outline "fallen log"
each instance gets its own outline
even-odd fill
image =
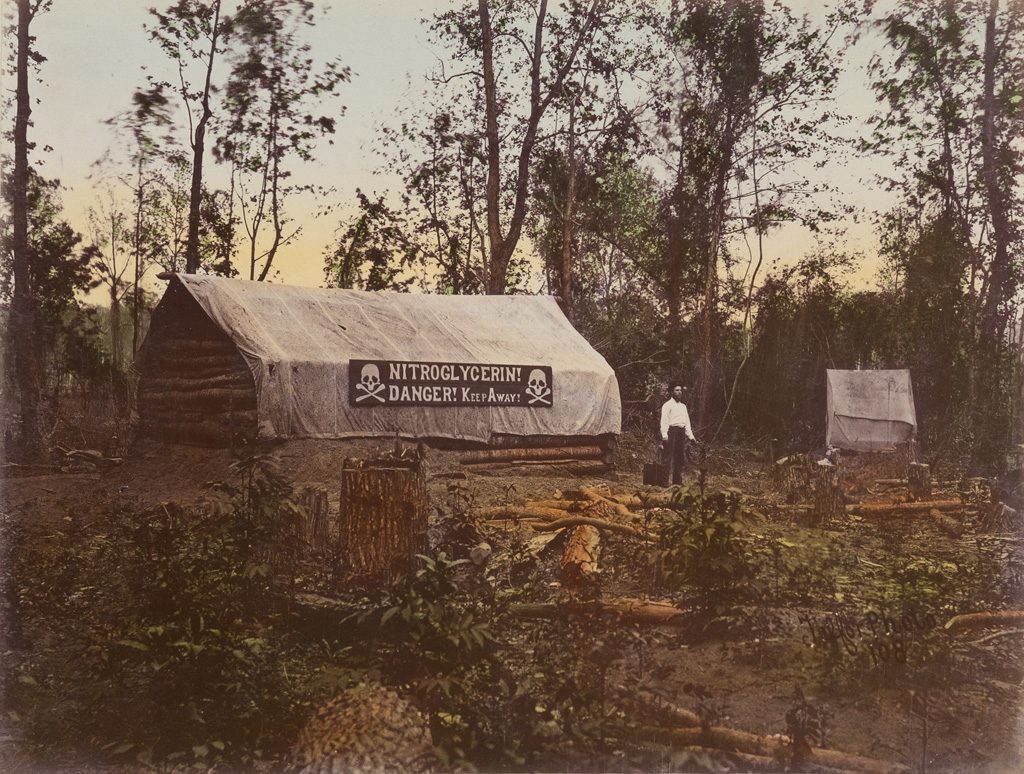
[[[239,353],[237,347],[227,338],[205,338],[167,337],[155,344],[163,355],[190,356],[188,355],[203,356],[217,355],[225,356]]]
[[[574,510],[579,510],[589,505],[590,501],[584,500],[547,499],[543,500],[527,501],[526,506],[531,508],[535,507],[556,509],[569,511]]]
[[[619,503],[610,500],[593,488],[589,487],[584,487],[579,491],[589,500],[595,503],[601,504],[607,507],[614,513],[628,520],[632,518],[632,514],[627,507]]]
[[[690,746],[674,746],[670,749],[675,753],[691,753],[695,756],[700,756],[694,761],[710,761],[719,766],[728,766],[721,770],[736,771],[772,771],[779,770],[779,761],[769,757],[696,745]],[[828,769],[829,773],[836,769]],[[821,772],[820,768],[815,771]],[[705,770],[702,766],[701,770]]]
[[[708,728],[676,728],[672,729],[645,727],[636,728],[624,727],[622,733],[650,741],[670,744],[673,748],[699,746],[766,757],[778,760],[786,760],[790,755],[789,739],[782,735],[760,735],[720,726],[712,726]],[[875,759],[823,748],[812,747],[810,754],[803,759],[801,766],[816,765],[871,774],[885,774],[909,772],[909,768],[901,764]]]
[[[186,405],[195,405],[199,403],[227,403],[250,404],[255,408],[255,390],[253,386],[248,387],[197,389],[162,389],[144,388],[142,392],[144,398],[155,401],[173,403],[180,402]]]
[[[644,508],[645,503],[636,495],[611,494],[605,497],[611,501],[622,505],[632,510]]]
[[[991,626],[1018,625],[1024,622],[1024,610],[1007,610],[1005,611],[987,611],[957,615],[949,619],[944,625],[944,629],[951,631],[960,631]]]
[[[476,512],[477,517],[483,519],[507,519],[516,520],[524,518],[528,519],[532,518],[542,521],[551,521],[564,518],[566,513],[559,509],[521,506],[493,507],[483,508]]]
[[[460,464],[477,464],[526,460],[584,460],[601,459],[605,456],[603,449],[596,445],[582,446],[537,448],[508,448],[487,450],[465,454],[460,458]]]
[[[693,727],[698,727],[702,724],[699,715],[663,698],[654,692],[642,689],[630,689],[620,684],[612,688],[617,703],[625,706],[632,714],[644,719],[666,726]]]
[[[552,531],[570,527],[589,526],[601,530],[611,531],[640,538],[643,534],[636,528],[626,524],[622,524],[585,516],[572,516],[548,522],[539,522],[533,528],[537,531]]]
[[[249,372],[237,372],[221,373],[211,376],[199,376],[185,371],[173,376],[144,376],[142,380],[142,386],[144,390],[164,391],[189,391],[221,388],[250,390],[254,389],[254,380]]]
[[[965,504],[960,500],[943,500],[939,501],[905,502],[901,503],[867,503],[851,504],[846,506],[846,512],[858,515],[892,514],[927,513],[932,510],[944,511],[964,508]]]
[[[551,522],[541,521],[534,519],[506,518],[494,518],[485,520],[481,523],[491,526],[500,527],[507,530],[509,526],[529,527],[537,529],[538,525],[545,525]]]
[[[519,617],[531,619],[544,619],[561,618],[567,615],[597,615],[609,617],[622,624],[682,625],[686,611],[667,603],[631,598],[614,599],[582,602],[552,603],[522,603],[511,606],[510,612]]]
[[[202,423],[211,422],[215,424],[232,425],[243,424],[247,422],[257,422],[257,411],[253,409],[247,409],[215,411],[195,411],[175,410],[164,406],[147,404],[144,400],[140,405],[140,413],[145,421],[157,422],[165,424],[184,423]]]
[[[199,373],[207,371],[212,374],[223,373],[230,371],[241,370],[249,371],[248,365],[242,356],[237,351],[231,353],[198,355],[188,358],[161,352],[154,352],[144,361],[144,371],[172,376],[183,371],[188,371],[192,373]]]
[[[514,460],[502,462],[486,462],[464,463],[465,467],[476,470],[483,469],[492,470],[533,466],[546,466],[593,465],[595,471],[608,469],[609,465],[600,458],[560,458],[558,459],[546,459]]]
[[[600,540],[600,533],[594,525],[582,524],[573,528],[565,547],[561,562],[561,575],[566,585],[574,586],[579,584],[589,577],[598,572],[598,559]]]

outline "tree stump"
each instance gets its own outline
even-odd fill
[[[303,539],[310,548],[320,551],[327,551],[330,547],[330,528],[328,495],[327,490],[321,487],[305,487],[298,493],[298,503],[304,508],[303,533]]]
[[[840,466],[830,464],[826,465],[816,464],[811,466],[813,473],[813,511],[816,522],[827,522],[838,516],[845,514],[845,499],[842,487],[842,475]]]
[[[927,501],[931,500],[931,489],[930,466],[926,464],[911,462],[907,469],[907,477],[909,497],[910,501]]]
[[[341,473],[338,546],[342,572],[349,582],[390,582],[409,573],[414,565],[415,556],[426,550],[428,497],[423,464],[418,460],[384,459],[380,460],[345,460]]]
[[[917,462],[917,445],[915,439],[910,441],[895,443],[896,467],[898,471],[904,469],[912,463]]]

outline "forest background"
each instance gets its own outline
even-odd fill
[[[183,0],[138,12],[136,37],[105,40],[68,26],[68,4],[41,0],[7,2],[8,91],[0,293],[5,303],[4,438],[8,455],[32,459],[82,422],[126,424],[130,403],[131,365],[161,287],[158,271],[193,271],[374,290],[451,293],[549,292],[616,371],[631,422],[643,425],[670,381],[686,384],[701,438],[803,448],[820,445],[823,436],[826,368],[911,368],[923,449],[928,457],[997,468],[1021,434],[1021,205],[1024,101],[1024,4],[1021,0],[840,2],[812,7],[734,0],[658,2],[475,2],[418,10],[403,3],[330,9],[304,0]],[[48,81],[48,59],[85,40],[90,48],[123,47],[139,60],[114,80],[126,84],[110,114],[89,120],[88,89],[74,88],[67,108],[52,110],[70,91]],[[375,72],[356,72],[329,32],[348,15],[381,21],[380,37],[360,36],[392,77],[403,60],[414,69],[394,105],[374,94]],[[88,148],[98,126],[106,142],[85,171],[59,143],[70,127]],[[373,129],[358,145],[345,133],[346,122]],[[414,43],[396,34],[421,15]],[[374,115],[352,110],[369,92]],[[96,79],[96,100],[102,104],[112,87]]]

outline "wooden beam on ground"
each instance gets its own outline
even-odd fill
[[[583,526],[589,526],[599,530],[611,531],[634,537],[641,537],[643,532],[630,525],[617,523],[592,517],[582,516],[569,516],[554,521],[538,523],[533,528],[537,531],[552,531],[565,528]]]
[[[671,625],[682,625],[686,611],[667,603],[631,598],[619,598],[601,601],[554,603],[522,603],[511,606],[510,613],[522,618],[556,619],[575,614],[596,615],[611,618],[616,623],[628,624]]]
[[[702,724],[699,715],[668,700],[651,691],[640,688],[632,689],[619,685],[612,688],[617,703],[625,707],[631,715],[665,726],[692,727],[698,727]]]
[[[505,463],[515,461],[542,461],[585,460],[603,459],[605,455],[604,450],[598,445],[553,447],[543,448],[507,448],[487,450],[465,454],[461,456],[460,463],[464,465],[496,463]]]
[[[961,509],[966,506],[960,499],[954,500],[928,501],[896,503],[863,503],[847,505],[845,512],[860,515],[874,515],[928,513],[932,510],[944,511]]]
[[[1024,610],[1006,610],[1004,611],[987,611],[957,615],[948,620],[943,628],[950,631],[959,631],[992,626],[1019,625],[1024,623]]]
[[[708,728],[674,728],[670,729],[645,727],[637,728],[625,727],[620,731],[624,735],[670,745],[674,748],[699,746],[783,760],[789,756],[789,741],[784,735],[760,735],[720,726],[712,726]],[[812,747],[811,752],[802,763],[803,767],[818,765],[830,768],[874,774],[903,774],[910,771],[908,767],[897,763],[875,759],[823,748]]]
[[[580,491],[588,500],[605,506],[612,512],[628,520],[632,518],[632,514],[626,506],[610,500],[602,494],[593,488],[587,487],[583,487]]]
[[[571,586],[578,585],[598,572],[598,561],[600,542],[600,533],[596,527],[588,524],[581,524],[572,528],[571,533],[564,549],[561,564],[561,575],[565,584]]]
[[[499,506],[480,509],[475,514],[478,518],[487,520],[502,519],[536,519],[542,521],[551,521],[561,519],[566,516],[566,512],[560,509],[523,506]]]

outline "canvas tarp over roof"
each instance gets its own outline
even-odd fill
[[[871,451],[891,448],[897,443],[915,438],[917,425],[910,372],[904,369],[894,370],[827,370],[827,426],[826,443],[844,449],[859,451]]]
[[[406,437],[441,437],[488,441],[493,433],[520,435],[597,435],[620,432],[620,399],[614,370],[569,323],[551,296],[448,296],[308,288],[196,275],[175,275],[171,283],[179,282],[240,350],[255,377],[260,437],[334,437],[401,434]],[[550,409],[518,406],[358,407],[349,404],[349,359],[551,366],[554,391]]]

